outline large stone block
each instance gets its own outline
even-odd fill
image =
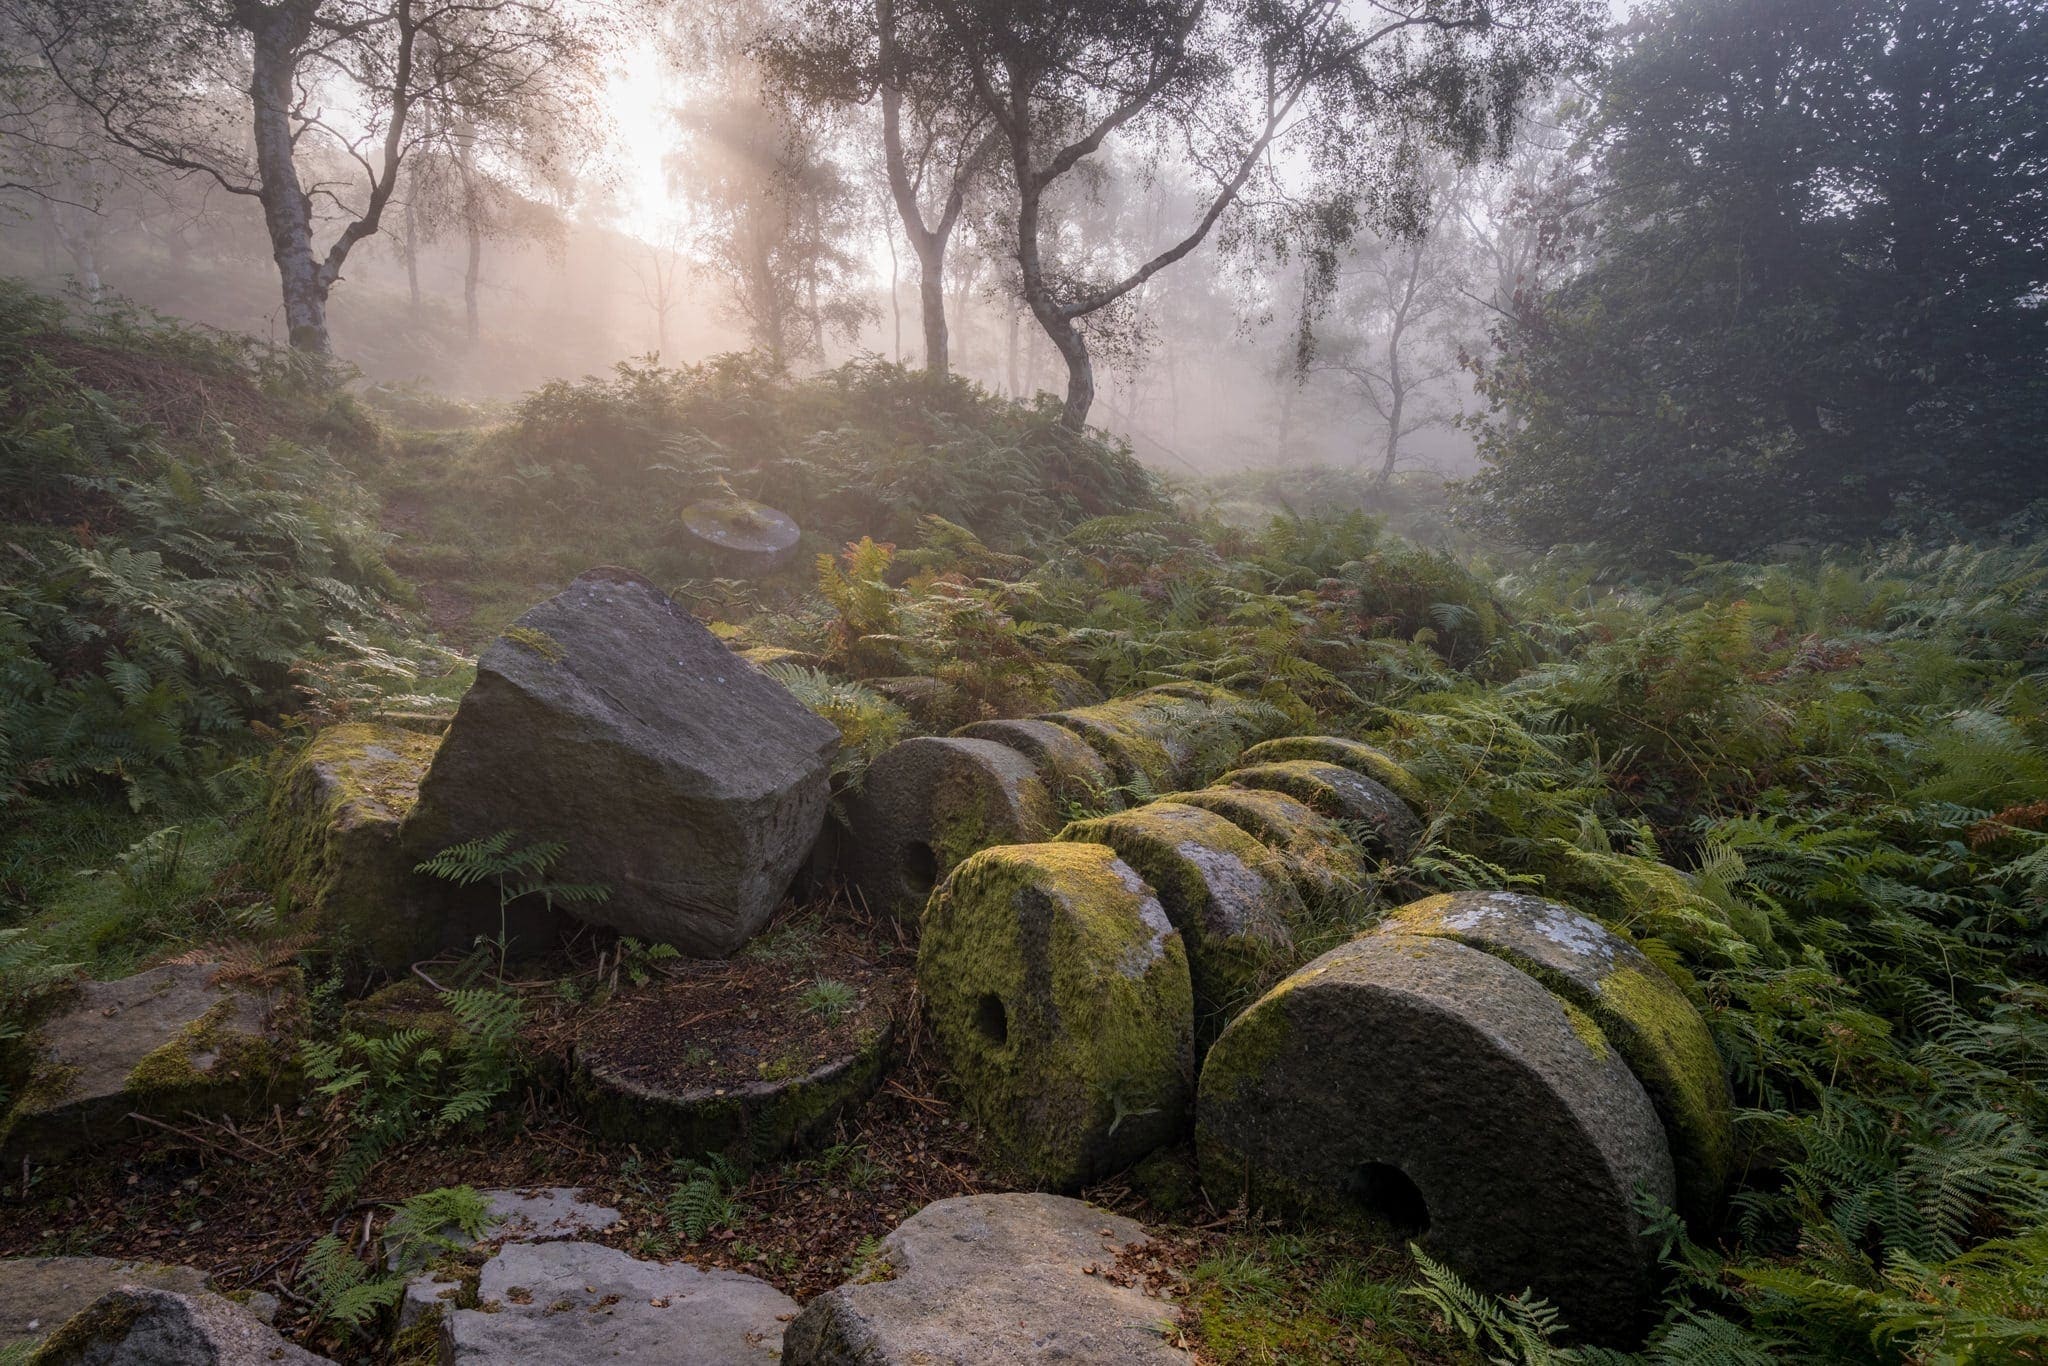
[[[18,1351],[34,1345],[108,1292],[127,1286],[165,1289],[191,1294],[209,1289],[207,1273],[190,1266],[128,1261],[99,1257],[41,1257],[0,1260],[0,1361],[9,1348]]]
[[[1654,1106],[1618,1051],[1590,1017],[1502,959],[1439,937],[1377,931],[1325,954],[1281,983],[1231,1024],[1206,1057],[1198,1102],[1198,1149],[1205,1186],[1219,1207],[1240,1201],[1410,1238],[1491,1293],[1533,1292],[1555,1303],[1572,1330],[1609,1342],[1630,1338],[1653,1291],[1655,1256],[1635,1209],[1638,1192],[1668,1204],[1675,1190],[1670,1152]]]
[[[1191,1092],[1193,999],[1183,941],[1149,887],[1107,847],[1078,842],[1006,846],[984,850],[961,865],[926,905],[917,974],[935,1040],[1002,1163],[1026,1183],[1071,1190],[1133,1162],[1185,1129]]]
[[[112,1290],[74,1316],[45,1341],[32,1359],[39,1366],[319,1366],[330,1361],[293,1345],[251,1311],[223,1297],[205,1292],[129,1286]]]
[[[422,788],[402,841],[410,856],[422,859],[454,843],[511,830],[526,840],[559,840],[568,850],[553,874],[563,881],[605,884],[609,900],[577,908],[583,918],[708,957],[729,954],[761,927],[786,891],[823,825],[837,732],[767,676],[743,661],[645,579],[628,571],[598,568],[530,611],[486,650]]]
[[[1683,991],[1635,946],[1596,921],[1557,903],[1524,894],[1500,891],[1475,891],[1430,897],[1402,908],[1387,922],[1409,933],[1442,937],[1500,957],[1531,974],[1566,1001],[1589,1014],[1621,1054],[1656,1105],[1670,1138],[1681,1210],[1690,1218],[1710,1224],[1718,1213],[1734,1170],[1733,1103],[1723,1063],[1707,1026]]]
[[[258,867],[287,914],[333,941],[358,951],[380,966],[398,971],[441,948],[465,941],[464,926],[450,924],[443,887],[411,871],[413,862],[400,846],[399,829],[417,802],[419,787],[441,742],[440,737],[392,725],[352,723],[323,729],[277,773],[256,850]]]
[[[1058,839],[1107,846],[1150,885],[1180,935],[1187,951],[1195,1005],[1195,1042],[1198,1057],[1230,1018],[1297,964],[1293,926],[1305,916],[1302,901],[1268,848],[1225,818],[1200,808],[1169,801],[1156,801],[1134,809],[1067,825]]]
[[[1060,823],[1058,808],[1032,760],[1004,745],[985,739],[918,737],[893,746],[870,765],[858,790],[845,798],[848,832],[841,848],[841,864],[873,913],[891,917],[915,917],[935,887],[966,857],[992,845],[1036,842],[1050,837]]]
[[[786,1331],[783,1366],[1011,1366],[1023,1362],[1057,1362],[1091,1366],[1186,1366],[1192,1357],[1170,1344],[1163,1329],[1174,1319],[1174,1304],[1099,1273],[1115,1269],[1119,1252],[1143,1247],[1150,1239],[1136,1222],[1068,1198],[1031,1193],[963,1196],[930,1204],[881,1240],[870,1276],[814,1298]]]

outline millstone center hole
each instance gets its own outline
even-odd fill
[[[1420,1189],[1398,1166],[1380,1162],[1366,1162],[1354,1170],[1347,1184],[1346,1197],[1371,1219],[1386,1226],[1394,1233],[1405,1238],[1418,1236],[1427,1231],[1430,1221],[1427,1203]]]
[[[904,881],[909,892],[918,897],[927,896],[937,884],[939,867],[936,852],[929,844],[922,842],[908,842],[901,849],[901,859]]]
[[[977,999],[975,1011],[975,1024],[980,1033],[996,1046],[1007,1044],[1008,1031],[1007,1010],[1000,997],[993,993],[984,993]]]

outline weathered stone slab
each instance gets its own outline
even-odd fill
[[[1590,1015],[1612,1041],[1656,1105],[1671,1141],[1681,1211],[1691,1219],[1710,1222],[1719,1214],[1734,1164],[1733,1103],[1723,1063],[1707,1026],[1683,991],[1635,946],[1596,921],[1555,902],[1510,891],[1474,891],[1427,898],[1404,907],[1387,922],[1409,933],[1439,936],[1500,957],[1531,974],[1559,996]]]
[[[779,1360],[785,1327],[798,1311],[794,1301],[759,1279],[724,1270],[703,1270],[685,1263],[648,1263],[603,1245],[571,1241],[507,1246],[483,1266],[477,1288],[478,1308],[454,1310],[442,1319],[443,1361],[458,1366],[544,1366],[548,1363],[618,1362],[625,1366],[769,1366]]]
[[[449,845],[510,830],[526,841],[558,840],[568,848],[551,875],[562,881],[605,885],[610,899],[576,909],[587,920],[706,956],[728,955],[766,922],[816,839],[828,799],[828,768],[839,734],[766,675],[741,660],[647,580],[626,570],[598,569],[584,574],[557,596],[529,611],[479,657],[477,682],[463,699],[425,781],[401,843],[420,860]]]
[[[439,735],[397,725],[353,723],[321,730],[277,775],[257,848],[257,862],[283,909],[343,948],[358,949],[377,965],[399,970],[443,947],[466,941],[465,927],[448,925],[441,885],[412,872],[413,862],[400,847],[399,826],[416,805],[419,787],[441,742]]]
[[[539,1187],[519,1190],[495,1190],[479,1192],[488,1202],[488,1227],[471,1245],[580,1240],[615,1226],[622,1216],[616,1209],[584,1200],[580,1187]],[[420,1323],[431,1313],[444,1314],[455,1309],[464,1284],[459,1270],[432,1268],[410,1278],[399,1306],[398,1330],[402,1333]],[[399,1270],[399,1250],[393,1246],[386,1251],[386,1269]],[[458,1231],[452,1227],[441,1229],[442,1238],[456,1239]]]
[[[1293,928],[1306,914],[1298,894],[1268,849],[1226,818],[1198,807],[1157,800],[1134,809],[1067,825],[1058,839],[1108,846],[1150,885],[1181,937],[1187,952],[1195,1005],[1195,1044],[1198,1057],[1230,1018],[1297,965]]]
[[[289,1080],[289,1048],[269,1027],[285,996],[240,983],[217,984],[220,964],[174,963],[115,981],[82,983],[66,1004],[37,1027],[31,1045],[31,1078],[21,1089],[0,1133],[0,1147],[9,1153],[47,1154],[132,1137],[138,1127],[127,1118],[132,1111],[165,1118],[191,1111],[240,1114],[283,1095]]]
[[[1235,769],[1221,777],[1220,785],[1277,791],[1293,797],[1327,817],[1344,823],[1365,852],[1397,862],[1407,857],[1421,840],[1422,826],[1412,811],[1391,789],[1348,768],[1321,760],[1285,760],[1253,764]]]
[[[148,1287],[123,1287],[109,1292],[65,1323],[43,1343],[33,1358],[37,1366],[315,1366],[330,1360],[298,1348],[252,1312],[223,1297],[201,1291],[184,1292]]]
[[[1288,978],[1231,1024],[1208,1054],[1200,1084],[1197,1141],[1204,1183],[1214,1202],[1292,1211],[1410,1238],[1491,1293],[1533,1291],[1555,1303],[1573,1330],[1607,1341],[1629,1338],[1653,1291],[1655,1256],[1633,1205],[1638,1189],[1668,1204],[1675,1189],[1670,1154],[1655,1107],[1593,1019],[1499,958],[1441,938],[1378,930],[1324,955]]]
[[[1349,738],[1322,735],[1279,737],[1256,744],[1245,751],[1241,762],[1252,764],[1303,759],[1335,763],[1376,781],[1394,792],[1419,813],[1427,807],[1426,795],[1420,784],[1404,765],[1377,747]]]
[[[1014,750],[1029,760],[1057,803],[1078,805],[1097,810],[1113,810],[1122,807],[1115,774],[1098,752],[1073,732],[1052,722],[1030,719],[980,721],[954,730],[954,737],[990,741]]]
[[[966,857],[992,845],[1036,842],[1048,838],[1059,826],[1058,808],[1032,761],[1013,750],[990,740],[922,737],[896,744],[872,762],[858,790],[844,799],[850,833],[841,850],[843,867],[873,913],[893,917],[915,917],[935,887]]]
[[[1118,1251],[1149,1241],[1140,1224],[1075,1200],[1036,1193],[966,1196],[937,1202],[916,1214],[881,1241],[872,1275],[814,1298],[790,1327],[784,1345],[783,1366],[1010,1366],[1022,1362],[1060,1362],[1088,1366],[1186,1366],[1193,1358],[1169,1344],[1161,1329],[1174,1319],[1174,1304],[1096,1273],[1114,1270]]]
[[[1283,792],[1253,788],[1214,786],[1207,788],[1168,794],[1160,800],[1201,808],[1224,818],[1261,842],[1293,882],[1307,905],[1314,911],[1342,913],[1348,903],[1363,893],[1369,875],[1361,851],[1339,823]]]
[[[193,1293],[208,1289],[207,1273],[193,1267],[93,1257],[40,1257],[0,1260],[0,1351],[38,1342],[108,1292],[128,1285]]]
[[[1002,1162],[1026,1182],[1070,1190],[1127,1165],[1184,1130],[1191,1090],[1193,1001],[1185,948],[1150,887],[1107,847],[1076,842],[989,848],[962,863],[925,908],[917,974],[936,1041]]]

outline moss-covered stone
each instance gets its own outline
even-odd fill
[[[1178,682],[1100,703],[1040,717],[1073,731],[1098,751],[1123,783],[1144,792],[1154,793],[1205,782],[1231,763],[1246,745],[1279,724],[1279,714],[1266,704],[1244,699],[1214,685]]]
[[[580,1038],[575,1049],[572,1087],[582,1119],[606,1138],[690,1156],[722,1154],[744,1164],[771,1160],[819,1137],[845,1109],[872,1094],[886,1070],[896,1037],[892,1002],[878,998],[862,1007],[858,1042],[850,1051],[821,1063],[770,1065],[754,1076],[676,1090],[648,1083],[615,1059],[601,1042]]]
[[[292,1034],[298,1019],[297,974],[270,988],[218,981],[219,964],[169,964],[119,981],[82,984],[67,1005],[42,1022],[30,1038],[35,1067],[0,1126],[0,1148],[9,1154],[44,1156],[115,1141],[132,1133],[131,1114],[168,1118],[189,1112],[243,1114],[294,1096],[297,1083]]]
[[[322,730],[275,775],[271,796],[255,849],[256,866],[287,914],[304,925],[360,951],[375,964],[395,971],[461,939],[442,914],[443,896],[435,883],[414,873],[399,845],[399,826],[417,802],[419,786],[441,742],[440,736],[391,726],[356,723]]]
[[[1186,947],[1195,1005],[1195,1045],[1198,1058],[1228,1020],[1297,964],[1293,926],[1304,917],[1303,902],[1268,849],[1226,818],[1201,808],[1158,800],[1135,809],[1069,824],[1057,838],[1107,846],[1151,886]]]
[[[1418,812],[1427,809],[1426,796],[1419,782],[1404,766],[1380,749],[1356,740],[1326,735],[1282,737],[1261,742],[1244,751],[1243,762],[1250,764],[1306,759],[1333,763],[1350,769],[1387,787]]]
[[[917,975],[935,1040],[1001,1164],[1024,1184],[1070,1190],[1128,1165],[1185,1129],[1191,1095],[1193,999],[1185,947],[1158,900],[1137,873],[1103,845],[1052,843],[987,848],[961,865],[926,905]]]
[[[1369,873],[1362,853],[1341,824],[1281,791],[1213,785],[1208,788],[1168,794],[1161,799],[1208,810],[1226,819],[1265,845],[1313,911],[1342,911],[1364,893]]]
[[[1604,1342],[1630,1338],[1655,1285],[1655,1249],[1644,1237],[1637,1196],[1668,1202],[1675,1187],[1668,1145],[1651,1100],[1584,1011],[1577,1018],[1538,981],[1500,959],[1453,941],[1381,928],[1324,955],[1281,983],[1228,1027],[1205,1059],[1198,1101],[1197,1151],[1211,1202],[1293,1212],[1391,1237],[1411,1238],[1491,1294],[1533,1291],[1557,1304],[1574,1329]]]
[[[991,845],[1031,842],[1048,838],[1059,826],[1058,808],[1032,761],[1004,745],[981,739],[920,737],[893,746],[871,765],[859,790],[845,801],[849,834],[841,850],[841,862],[873,913],[890,917],[914,917],[938,883],[966,858]]]
[[[1446,938],[1504,959],[1533,976],[1596,1025],[1600,1034],[1613,1043],[1652,1099],[1669,1135],[1678,1182],[1679,1207],[1688,1218],[1708,1224],[1717,1216],[1734,1170],[1732,1100],[1724,1065],[1707,1026],[1683,991],[1632,943],[1600,923],[1553,901],[1511,892],[1464,892],[1427,898],[1402,908],[1387,923],[1408,933]]]
[[[1323,815],[1343,823],[1366,853],[1396,862],[1406,858],[1421,839],[1421,825],[1409,807],[1389,788],[1348,768],[1324,761],[1302,759],[1258,763],[1234,769],[1221,779],[1221,785],[1276,791],[1291,796]]]
[[[1065,807],[1081,807],[1091,810],[1116,810],[1123,804],[1117,789],[1118,778],[1100,754],[1072,731],[1046,720],[1007,719],[976,722],[951,732],[956,737],[996,742],[1021,754],[1031,762],[1056,801]]]

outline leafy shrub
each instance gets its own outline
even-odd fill
[[[0,581],[0,801],[43,787],[107,778],[120,781],[136,807],[171,804],[250,739],[250,722],[273,718],[292,704],[291,669],[338,630],[378,620],[395,585],[362,513],[362,494],[324,451],[275,438],[253,455],[217,424],[175,440],[127,401],[97,389],[54,361],[52,340],[73,337],[49,303],[4,285],[0,300],[0,499],[21,512],[6,528],[13,566]],[[153,340],[188,364],[218,370],[230,363],[221,354],[131,326],[121,337]],[[255,375],[229,370],[253,387]]]

